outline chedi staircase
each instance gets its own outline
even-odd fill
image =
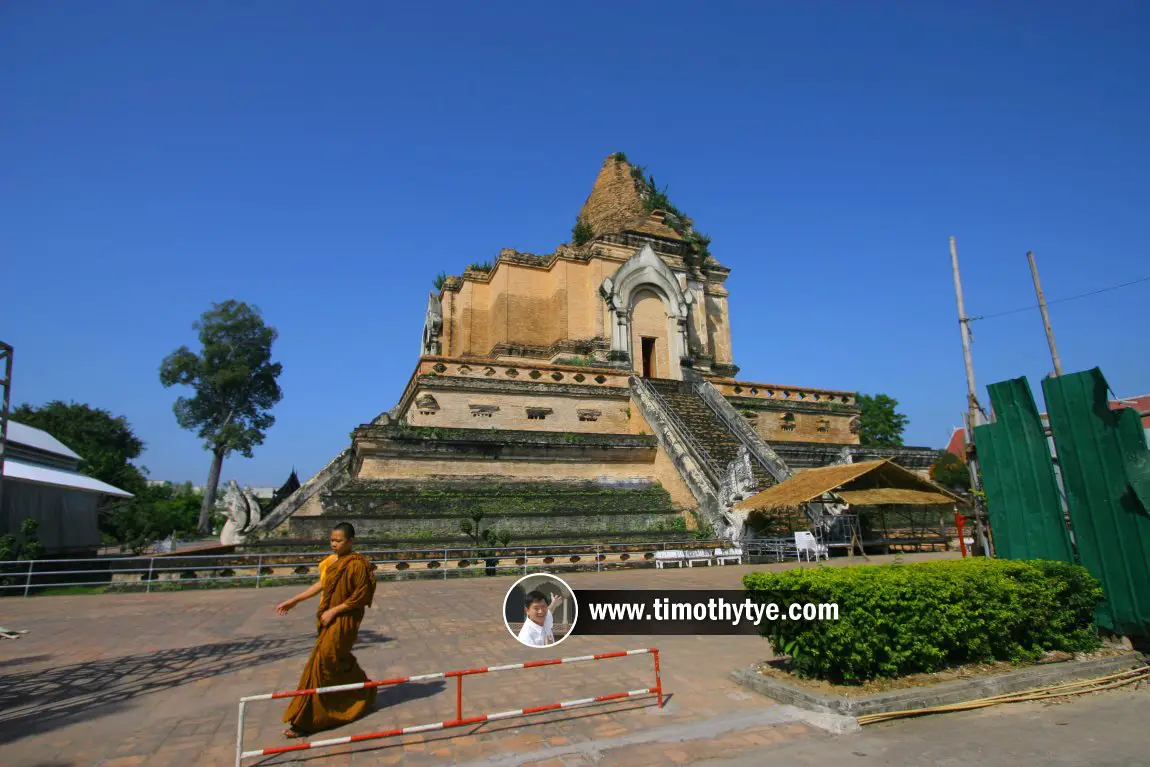
[[[745,515],[732,508],[738,501],[791,476],[791,472],[784,462],[707,380],[688,374],[684,381],[632,377],[631,381],[633,397],[659,440],[698,502],[702,515],[721,537],[736,539],[745,535]]]
[[[648,384],[659,394],[670,409],[687,428],[700,446],[705,450],[713,468],[720,476],[724,476],[728,465],[739,458],[743,442],[731,432],[699,395],[693,392],[686,382],[667,379],[647,379]],[[752,459],[751,469],[755,484],[753,490],[761,490],[775,484],[775,480],[764,466]]]

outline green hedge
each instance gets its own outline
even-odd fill
[[[1103,598],[1099,583],[1082,567],[1058,562],[999,560],[976,558],[900,565],[810,568],[748,574],[743,585],[752,600],[787,605],[794,603],[837,603],[839,620],[818,622],[764,621],[759,632],[770,641],[776,654],[790,655],[798,674],[839,683],[857,683],[868,679],[934,671],[971,662],[1032,660],[1047,650],[1090,651],[1101,644],[1093,625],[1095,605]]]

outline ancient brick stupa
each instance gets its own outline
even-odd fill
[[[889,457],[915,470],[929,466],[935,452],[917,448],[865,449],[858,445],[859,414],[853,392],[738,380],[732,349],[726,283],[731,273],[708,252],[709,241],[622,153],[607,157],[577,219],[572,241],[543,256],[504,249],[493,262],[444,279],[428,299],[419,361],[396,406],[353,432],[350,446],[259,523],[264,530],[290,538],[322,538],[334,518],[353,520],[364,539],[396,543],[460,541],[460,520],[477,508],[487,513],[487,524],[508,530],[518,543],[648,540],[702,527],[727,538],[744,534],[748,522],[732,508],[737,501],[804,468],[860,458]]]

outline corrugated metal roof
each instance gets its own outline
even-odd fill
[[[9,420],[7,434],[8,441],[34,448],[39,450],[80,460],[80,456],[46,431]]]
[[[132,497],[132,494],[96,479],[77,472],[71,472],[30,463],[14,459],[5,459],[3,473],[5,480],[17,480],[40,484],[74,489],[122,497]]]

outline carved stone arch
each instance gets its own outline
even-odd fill
[[[658,257],[649,245],[645,245],[638,253],[626,262],[610,277],[604,281],[601,291],[611,307],[617,311],[629,308],[635,293],[642,288],[656,288],[655,292],[660,293],[666,302],[669,315],[681,320],[687,317],[690,298],[681,288],[674,274],[662,259]]]
[[[638,253],[622,265],[612,276],[605,279],[600,287],[600,293],[608,305],[612,319],[611,359],[633,361],[635,352],[632,348],[631,329],[632,310],[637,296],[649,290],[662,300],[668,317],[668,339],[672,361],[669,377],[681,378],[681,363],[688,358],[687,332],[692,295],[682,289],[674,273],[649,245],[645,245]]]

